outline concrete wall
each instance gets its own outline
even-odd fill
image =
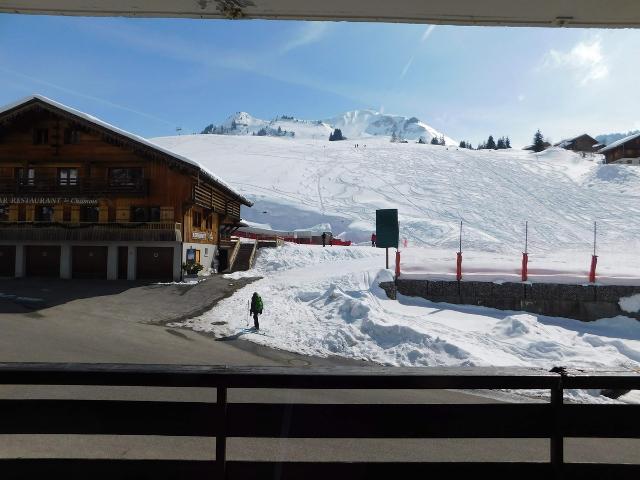
[[[538,314],[571,318],[588,321],[619,315],[626,315],[640,319],[640,315],[623,312],[617,304],[620,298],[640,293],[640,286],[614,286],[574,285],[539,283],[535,284],[509,283],[439,281],[400,279],[396,283],[384,282],[380,284],[390,298],[395,298],[397,293],[408,296],[419,297],[436,302],[484,306],[504,310],[525,311]]]

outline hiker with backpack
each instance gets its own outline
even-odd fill
[[[253,316],[254,322],[254,326],[255,330],[259,330],[259,325],[258,316],[263,313],[263,302],[260,296],[257,292],[254,292],[251,299],[250,312]]]

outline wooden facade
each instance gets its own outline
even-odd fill
[[[636,134],[613,143],[598,152],[601,153],[605,156],[605,163],[612,163],[635,164],[640,163],[640,134]]]
[[[568,139],[563,140],[554,145],[571,151],[580,152],[591,153],[595,151],[594,146],[598,145],[598,141],[589,135],[588,134],[584,134],[579,136]]]
[[[45,98],[36,96],[0,111],[0,241],[21,240],[42,240],[43,225],[49,229],[47,238],[61,240],[69,238],[87,241],[171,241],[213,245],[219,244],[222,228],[239,223],[241,205],[252,205],[246,199],[219,182],[195,163],[100,121]]]

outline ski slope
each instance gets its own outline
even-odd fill
[[[524,249],[524,222],[529,221],[529,249],[532,254],[567,249],[589,252],[592,247],[594,221],[598,221],[598,242],[601,249],[638,251],[640,200],[640,170],[626,165],[603,165],[593,158],[586,159],[565,150],[551,149],[539,154],[516,150],[478,151],[411,143],[395,144],[384,138],[369,138],[336,142],[303,139],[210,135],[154,138],[159,145],[199,162],[255,202],[255,206],[242,212],[243,218],[283,230],[291,230],[329,224],[335,235],[358,242],[367,242],[375,225],[375,210],[379,208],[399,208],[401,237],[406,238],[410,246],[428,246],[458,251],[459,220],[463,220],[463,250],[514,254]]]

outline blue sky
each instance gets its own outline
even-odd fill
[[[0,105],[33,93],[43,94],[146,137],[173,135],[178,125],[187,133],[199,131],[208,124],[221,122],[231,113],[242,110],[266,119],[282,113],[308,119],[324,119],[350,109],[368,108],[417,117],[454,138],[478,142],[490,135],[509,135],[517,146],[528,143],[537,127],[553,140],[584,132],[596,134],[640,128],[640,119],[637,115],[640,31],[469,27],[355,23],[83,18],[0,15]]]

